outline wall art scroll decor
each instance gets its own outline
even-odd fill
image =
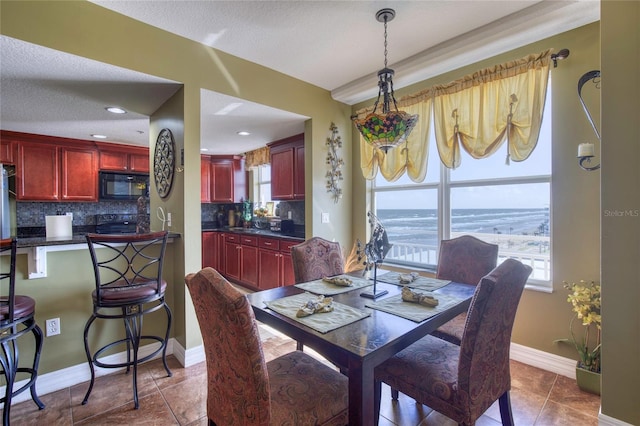
[[[175,142],[171,131],[165,128],[161,130],[158,136],[155,147],[154,155],[153,172],[157,191],[160,198],[166,198],[169,194],[171,190],[173,182],[175,162]]]
[[[342,148],[342,143],[341,138],[338,134],[338,130],[334,123],[331,123],[330,128],[331,132],[331,136],[327,138],[326,144],[328,147],[327,159],[326,161],[329,166],[329,170],[326,175],[327,181],[326,187],[328,192],[331,193],[334,201],[336,204],[342,197],[342,190],[339,186],[339,181],[343,180],[341,169],[344,164],[344,160],[338,156],[338,148]]]

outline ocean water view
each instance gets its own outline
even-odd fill
[[[512,256],[533,267],[535,279],[550,280],[549,237],[549,208],[523,208],[521,209],[453,209],[451,217],[451,238],[464,234],[473,235],[485,241],[500,245],[500,260]],[[437,264],[437,250],[439,243],[437,231],[438,222],[437,209],[378,209],[376,215],[386,229],[389,241],[394,245],[386,259],[430,264]]]

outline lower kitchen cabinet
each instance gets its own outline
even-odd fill
[[[259,264],[260,274],[258,282],[258,288],[262,290],[282,286],[295,284],[291,256],[290,247],[300,242],[294,241],[284,240],[276,238],[259,237]]]
[[[215,231],[206,231],[202,233],[202,268],[209,267],[219,270],[219,264],[218,260],[220,256],[219,251],[219,246],[218,242],[219,238],[219,232]]]
[[[254,288],[258,288],[258,278],[259,274],[258,267],[258,258],[257,237],[231,233],[223,233],[223,248],[222,252],[224,268],[222,272],[226,277],[242,284],[245,284]]]

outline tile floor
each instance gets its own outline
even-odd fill
[[[83,407],[80,403],[89,384],[83,383],[40,397],[47,407],[40,412],[31,400],[14,405],[11,411],[11,425],[175,425],[206,426],[206,371],[204,362],[188,368],[182,368],[172,355],[168,360],[174,377],[167,377],[160,361],[156,360],[144,364],[139,370],[139,388],[140,410],[133,410],[131,383],[130,376],[120,372],[97,378],[89,403]],[[515,422],[518,426],[597,425],[600,402],[599,397],[580,391],[573,380],[517,362],[512,361],[512,384],[511,399]],[[398,403],[391,401],[389,388],[383,385],[383,397],[381,411],[380,425],[425,426],[429,425],[456,426],[453,421],[401,394]],[[267,360],[295,349],[295,342],[271,329],[261,326],[263,345]],[[477,422],[478,426],[501,425],[497,402]]]

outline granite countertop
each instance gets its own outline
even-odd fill
[[[283,235],[282,233],[268,230],[264,229],[236,227],[234,228],[225,227],[221,228],[209,227],[204,223],[203,224],[202,231],[205,232],[215,231],[220,232],[228,232],[242,234],[258,235],[263,236],[280,238],[284,238],[294,240],[298,240],[301,242],[305,240],[304,237],[287,235]]]
[[[64,237],[48,238],[44,236],[17,237],[17,247],[20,248],[39,247],[44,246],[67,245],[76,244],[87,244],[86,237],[86,233],[74,233],[71,238]],[[170,231],[168,238],[180,238],[182,234],[176,233],[171,233]]]

